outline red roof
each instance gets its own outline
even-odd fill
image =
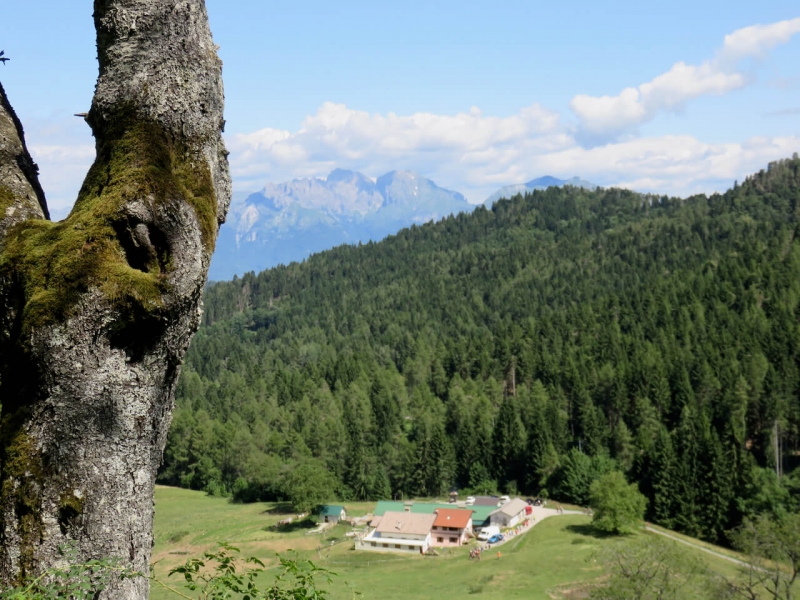
[[[433,524],[434,527],[453,527],[461,529],[465,528],[468,524],[473,511],[460,509],[438,509],[435,511],[436,519]]]

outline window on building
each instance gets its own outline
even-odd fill
[[[372,542],[371,545],[372,547],[376,547],[377,546],[376,542]]]
[[[443,541],[443,537],[437,537],[437,541],[438,543],[442,543]]]
[[[385,543],[381,545],[383,546],[381,547],[388,548],[389,546],[389,545]]]
[[[454,544],[457,543],[457,538],[455,538],[451,537],[450,539],[450,543]]]
[[[398,544],[396,544],[395,547],[397,549],[401,549],[402,547],[402,545]]]

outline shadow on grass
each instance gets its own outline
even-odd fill
[[[568,525],[564,528],[569,532],[584,536],[599,539],[604,539],[620,537],[626,537],[600,530],[589,524],[574,524],[572,525]]]
[[[272,507],[264,510],[262,514],[291,514],[295,512],[292,509],[291,503],[287,502],[278,502]]]
[[[315,528],[318,524],[310,518],[306,518],[306,519],[294,521],[290,523],[281,525],[275,525],[273,530],[282,533],[289,533],[301,530],[306,530]]]

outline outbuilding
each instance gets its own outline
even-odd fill
[[[528,505],[525,501],[519,498],[514,498],[500,507],[489,515],[491,525],[495,525],[506,528],[515,526],[525,518],[525,510]]]
[[[323,523],[336,523],[346,518],[346,512],[344,507],[339,505],[322,505],[319,509],[319,520]]]

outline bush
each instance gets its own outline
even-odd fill
[[[619,534],[633,532],[642,520],[647,504],[646,498],[640,493],[636,484],[628,484],[623,474],[618,471],[612,471],[591,484],[589,495],[590,499],[590,505],[594,511],[593,524],[597,529],[610,533]]]
[[[646,536],[640,536],[620,545],[614,545],[607,548],[601,553],[593,556],[592,560],[598,562],[605,568],[608,576],[590,592],[590,600],[637,600],[646,599],[679,600],[688,596],[690,592],[696,592],[707,579],[702,562],[695,560],[671,541],[659,539],[653,534]]]

